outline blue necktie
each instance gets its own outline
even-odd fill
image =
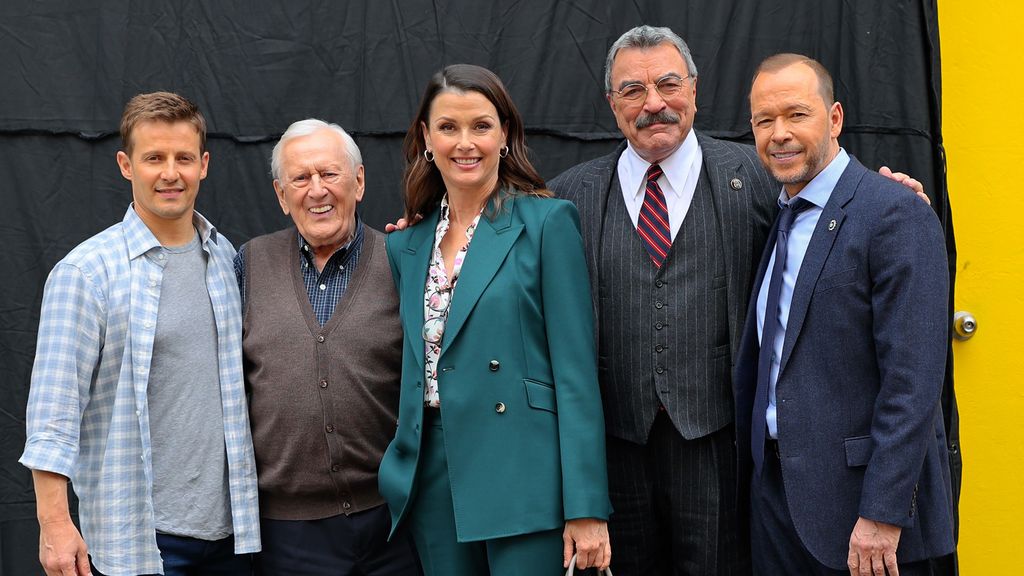
[[[800,198],[796,198],[783,206],[777,219],[775,250],[775,259],[767,295],[759,356],[751,432],[751,448],[756,472],[759,474],[763,464],[765,439],[767,434],[766,417],[769,397],[769,384],[774,347],[774,343],[779,325],[779,305],[782,280],[787,256],[787,244],[789,232],[797,215],[814,204]]]

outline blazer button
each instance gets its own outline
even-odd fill
[[[498,371],[500,367],[500,363],[497,359],[493,359],[489,361],[489,370],[493,372]]]
[[[505,413],[506,409],[506,405],[502,402],[498,402],[495,406],[495,409],[496,413],[501,414]]]

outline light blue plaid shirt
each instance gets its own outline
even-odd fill
[[[110,576],[163,573],[156,540],[152,499],[152,466],[147,391],[163,270],[167,260],[164,249],[130,206],[123,220],[79,245],[54,267],[45,284],[27,414],[27,443],[20,462],[27,467],[69,476],[80,501],[79,514],[83,536],[98,570]],[[208,258],[207,283],[218,335],[218,358],[235,553],[252,553],[260,550],[257,480],[242,373],[240,301],[232,263],[235,249],[204,217],[195,212],[193,220]]]

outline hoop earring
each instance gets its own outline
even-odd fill
[[[431,163],[434,161],[434,155],[432,151],[425,149],[423,152],[423,156],[426,162]]]
[[[503,158],[507,157],[509,153],[509,147],[506,145],[499,150],[499,155],[502,159]]]

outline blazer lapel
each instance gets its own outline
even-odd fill
[[[424,350],[422,335],[424,319],[423,308],[424,291],[434,240],[434,234],[440,213],[436,208],[433,212],[412,228],[406,245],[401,254],[403,273],[401,283],[400,300],[407,304],[402,307],[401,316],[405,336],[412,345],[411,349],[415,351],[415,357],[422,371],[424,364]]]
[[[860,181],[867,170],[851,157],[850,163],[840,178],[821,215],[814,230],[798,275],[793,294],[780,365],[780,375],[785,368],[801,329],[809,307],[814,288],[831,251],[845,218],[844,206],[851,200]]]
[[[476,228],[453,295],[449,310],[442,343],[442,356],[448,350],[484,291],[498,270],[523,229],[523,224],[514,225],[511,223],[515,200],[514,196],[509,195],[504,198],[502,210],[491,220],[485,216],[481,217]],[[493,205],[489,205],[486,213],[493,209]]]

